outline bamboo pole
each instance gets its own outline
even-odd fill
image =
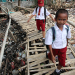
[[[6,40],[8,35],[8,31],[11,23],[11,17],[9,20],[9,24],[6,31],[4,39],[1,50],[0,59],[0,68],[1,66],[2,58],[4,53],[5,43],[6,45]]]
[[[29,62],[27,58],[27,62],[27,63],[28,75],[30,75],[29,68]],[[27,49],[28,47],[27,53],[27,57],[29,56],[29,37],[28,39],[28,44]]]

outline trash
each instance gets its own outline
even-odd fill
[[[21,66],[24,66],[25,65],[25,61],[23,60],[21,60]]]
[[[19,71],[15,69],[12,71],[12,74],[14,75],[18,75]]]
[[[15,69],[14,62],[11,62],[11,67],[13,71],[14,67]]]

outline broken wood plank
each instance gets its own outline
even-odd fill
[[[73,71],[69,71],[61,74],[59,75],[75,75],[75,70],[71,70]]]
[[[33,43],[35,44],[30,44],[33,45],[43,45],[43,43]]]

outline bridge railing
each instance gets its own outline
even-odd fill
[[[8,13],[9,18],[10,16],[9,21],[5,34],[4,39],[1,50],[0,55],[0,69],[1,67],[2,59],[4,52],[5,47],[8,34],[9,28],[11,23],[11,17],[9,11],[9,9],[3,6],[1,6],[1,8],[7,15]]]

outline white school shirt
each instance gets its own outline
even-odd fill
[[[37,9],[37,14],[36,11],[36,7],[33,13],[31,14],[35,15],[36,13],[36,19],[41,19],[39,20],[45,19],[44,14],[44,7],[41,7],[40,11],[40,15],[38,15],[39,10],[39,6]],[[50,14],[47,10],[46,8],[46,16],[50,15]]]
[[[66,27],[67,26],[63,25],[63,30],[61,31],[55,23],[55,26],[54,26],[56,34],[55,39],[52,44],[53,36],[51,27],[46,33],[45,40],[45,44],[48,45],[52,45],[52,48],[57,49],[65,48],[67,45],[67,38],[71,38],[71,36],[70,27],[67,35],[67,30],[65,29]]]

